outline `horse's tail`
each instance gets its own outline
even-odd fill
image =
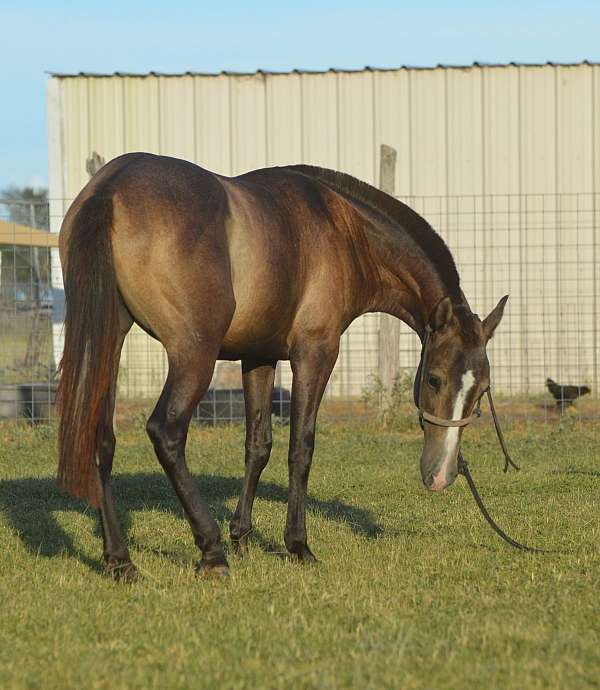
[[[111,240],[112,218],[112,201],[110,196],[96,195],[87,199],[78,211],[71,225],[63,267],[66,308],[64,331],[64,350],[59,369],[58,401],[59,420],[59,455],[58,478],[60,487],[75,496],[87,499],[92,506],[98,507],[100,503],[100,491],[96,461],[96,454],[100,431],[109,407],[115,365],[115,352],[119,330],[118,304],[119,296],[113,261]]]

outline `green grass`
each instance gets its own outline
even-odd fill
[[[36,345],[38,354],[37,363],[26,366],[27,353],[34,321],[34,311],[17,312],[10,309],[2,311],[0,302],[0,383],[5,384],[25,383],[35,381],[47,381],[51,379],[53,374],[52,359],[52,314],[44,313],[39,316]]]
[[[54,485],[55,439],[52,429],[0,426],[0,687],[53,689],[286,688],[516,689],[600,687],[600,439],[596,431],[568,419],[557,426],[517,431],[507,436],[511,448],[523,471],[502,476],[500,453],[490,432],[466,431],[464,448],[475,478],[492,514],[513,537],[532,544],[569,550],[562,554],[525,554],[506,547],[483,522],[463,480],[441,495],[428,495],[419,483],[418,462],[421,441],[414,430],[401,434],[327,426],[319,432],[311,479],[308,518],[309,542],[320,563],[307,568],[282,558],[286,491],[286,429],[277,429],[272,460],[264,475],[253,515],[256,531],[247,559],[230,554],[231,576],[229,583],[199,581],[194,574],[195,548],[179,507],[143,433],[135,429],[119,434],[115,484],[134,559],[144,578],[133,586],[115,584],[102,573],[101,540],[94,515],[83,504],[58,494]],[[240,428],[191,432],[188,461],[224,530],[237,500],[242,464],[243,433]]]

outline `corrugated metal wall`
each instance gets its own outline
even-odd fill
[[[600,65],[583,64],[574,66],[523,66],[416,69],[381,71],[199,76],[122,76],[58,78],[63,137],[62,170],[51,170],[52,176],[63,174],[63,195],[72,197],[87,180],[85,161],[92,149],[109,159],[124,152],[142,150],[187,158],[219,173],[234,175],[257,167],[305,161],[346,171],[376,184],[378,145],[386,142],[398,150],[397,188],[400,195],[522,194],[596,191],[600,162],[600,113],[597,102],[600,85]]]
[[[498,384],[509,393],[540,390],[547,374],[598,384],[598,341],[600,268],[597,261],[600,158],[600,65],[583,64],[572,66],[508,66],[348,72],[230,75],[52,77],[49,86],[49,122],[57,144],[50,158],[50,196],[70,200],[89,179],[84,164],[93,150],[109,159],[124,152],[143,150],[186,158],[222,174],[233,175],[265,165],[306,162],[338,169],[377,185],[380,143],[397,148],[396,191],[431,221],[452,247],[472,307],[483,314],[490,310],[502,294],[512,294],[507,315],[492,348]],[[332,391],[348,395],[358,394],[377,362],[377,316],[367,316],[353,324],[341,347],[341,363],[332,380]],[[160,348],[138,335],[127,347],[123,370],[133,394],[153,390],[164,377],[164,360]],[[416,339],[406,335],[404,360],[411,367],[416,357]],[[145,369],[135,368],[136,348],[145,350]]]

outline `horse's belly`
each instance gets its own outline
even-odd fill
[[[289,312],[289,304],[282,303],[278,300],[260,298],[260,293],[255,295],[255,299],[244,299],[236,298],[236,308],[230,325],[223,340],[221,350],[222,358],[236,359],[245,356],[286,359],[289,355],[289,333],[294,318]]]

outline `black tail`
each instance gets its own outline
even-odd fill
[[[60,486],[75,496],[87,499],[96,508],[100,502],[100,490],[96,468],[96,453],[99,427],[106,413],[109,402],[115,364],[114,356],[119,330],[118,304],[119,298],[113,262],[111,240],[112,214],[112,200],[107,196],[93,196],[84,202],[73,221],[66,251],[64,275],[66,310],[64,351],[59,370],[58,407],[60,417],[58,482]]]

